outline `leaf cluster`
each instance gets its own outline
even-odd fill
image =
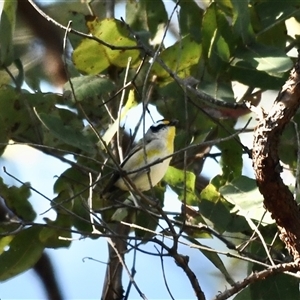
[[[78,3],[70,8],[69,3],[55,2],[42,9],[65,36],[63,58],[68,79],[60,93],[42,93],[41,82],[52,80],[39,63],[30,68],[14,38],[24,25],[17,22],[17,1],[5,0],[1,16],[0,27],[0,149],[2,154],[10,143],[24,143],[69,164],[69,168],[58,177],[54,186],[55,196],[49,208],[56,212],[55,220],[46,219],[44,224],[34,225],[35,212],[30,203],[29,185],[9,187],[1,181],[1,195],[8,210],[12,211],[20,226],[11,227],[6,224],[12,220],[1,220],[0,257],[0,280],[6,280],[33,266],[46,248],[68,247],[72,241],[59,237],[70,238],[73,230],[85,237],[99,238],[99,234],[94,234],[94,225],[104,236],[111,233],[110,225],[123,220],[136,226],[132,231],[140,243],[155,242],[159,234],[171,236],[172,231],[179,232],[175,240],[181,238],[194,245],[216,266],[230,284],[235,284],[218,253],[203,248],[200,239],[215,237],[231,246],[232,253],[251,259],[248,268],[249,273],[257,269],[258,264],[272,264],[263,249],[266,243],[270,255],[279,264],[287,254],[281,242],[275,238],[276,229],[272,219],[265,210],[254,180],[242,173],[247,151],[239,136],[224,140],[235,133],[238,120],[249,113],[243,101],[258,104],[265,90],[279,90],[284,83],[293,64],[293,58],[287,54],[289,50],[298,46],[299,38],[287,35],[286,20],[293,18],[298,21],[300,1],[273,0],[219,0],[200,5],[194,0],[175,1],[172,20],[163,0],[126,0],[124,20],[104,17],[99,3]],[[165,118],[179,120],[172,163],[162,183],[145,194],[140,208],[134,207],[128,195],[113,194],[108,200],[101,193],[112,172],[118,171],[118,164],[135,142],[137,131],[134,126],[151,117],[151,105]],[[235,299],[267,298],[265,289],[274,290],[274,298],[280,298],[284,286],[277,295],[273,286],[285,281],[285,295],[292,299],[300,297],[295,279],[283,274],[277,281],[262,281],[244,290]],[[282,140],[282,160],[292,172],[297,160],[297,146],[291,141],[295,135],[292,127],[287,129]],[[182,205],[181,212],[164,212],[165,191],[168,185],[175,192]],[[221,166],[221,173],[208,179],[200,174],[210,157]],[[123,125],[129,121],[129,115],[139,104],[143,113],[134,114],[132,129],[127,131]],[[249,218],[259,227],[264,237],[263,242],[254,234]],[[236,97],[235,87],[237,83],[246,87],[246,94]],[[34,41],[27,39],[25,51],[29,53]],[[166,46],[165,34],[172,36],[174,42]],[[168,222],[165,227],[159,224],[162,219]],[[224,238],[228,233],[235,238]],[[92,197],[92,207],[87,201]],[[237,244],[241,237],[245,242]],[[296,115],[295,124],[300,120]]]

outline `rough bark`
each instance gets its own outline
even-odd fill
[[[300,255],[300,212],[294,199],[293,195],[285,184],[280,176],[281,170],[278,148],[279,140],[284,128],[290,121],[296,112],[300,104],[300,67],[299,63],[300,59],[299,56],[294,68],[291,72],[290,76],[280,92],[271,109],[267,114],[262,113],[254,133],[254,142],[252,155],[254,168],[258,187],[264,198],[264,204],[267,210],[270,211],[279,228],[280,237],[293,257],[295,261],[299,261]]]

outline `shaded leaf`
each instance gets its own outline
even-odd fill
[[[235,59],[231,62],[234,67],[238,62],[243,61],[248,63],[246,64],[251,64],[252,67],[259,71],[263,71],[273,76],[279,76],[283,73],[288,71],[292,68],[293,64],[292,60],[285,53],[284,49],[280,49],[275,47],[262,45],[262,44],[256,43],[249,45],[245,48],[240,48],[236,51],[235,55]]]
[[[284,131],[281,138],[280,138],[278,151],[279,149],[279,155],[280,159],[283,163],[288,164],[291,168],[292,170],[296,170],[297,166],[297,159],[298,147],[297,143],[295,143],[296,138],[297,140],[296,133],[295,123],[290,122],[285,126]],[[299,113],[294,116],[293,120],[297,123],[298,128],[299,128],[300,120],[300,115]]]
[[[65,126],[61,118],[55,115],[51,115],[35,110],[36,114],[45,127],[57,138],[67,144],[71,145],[84,151],[88,153],[95,153],[95,149],[94,145],[90,139],[74,128],[70,126]]]
[[[86,34],[88,33],[88,28],[86,24],[87,17],[88,18],[92,16],[87,16],[80,12],[74,11],[74,7],[71,7],[72,10],[68,10],[66,18],[67,19],[72,21],[71,28]],[[70,34],[69,36],[68,34],[68,39],[69,39],[74,50],[78,45],[79,45],[82,39],[83,38],[77,35]],[[72,4],[74,5],[75,3],[73,2]]]
[[[250,21],[250,13],[248,7],[248,1],[232,0],[231,1],[233,9],[233,29],[235,33],[237,36],[242,38],[243,42],[247,45],[251,43],[254,39],[254,34],[252,26]]]
[[[163,2],[164,1],[158,0],[151,1],[145,0],[136,1],[138,0],[133,0],[131,1],[126,1],[126,22],[135,30],[140,30],[138,31],[144,30],[150,32],[150,37],[152,40],[155,36],[159,27],[161,24],[165,25],[168,20],[168,15]]]
[[[164,4],[162,0],[155,0],[153,1],[143,0],[139,2],[143,2],[145,6],[147,19],[146,17],[148,27],[151,34],[151,38],[154,38],[161,24],[163,25],[163,28],[167,23],[168,19],[168,15]]]
[[[36,218],[36,214],[29,200],[30,195],[31,195],[29,182],[19,187],[13,186],[9,187],[5,184],[3,182],[2,178],[0,178],[0,194],[9,209],[20,218],[27,221],[32,221]]]
[[[224,178],[229,181],[236,177],[240,176],[242,172],[243,162],[242,156],[243,152],[243,150],[236,140],[228,140],[230,141],[226,141],[219,143],[218,148],[222,151],[220,165],[221,163]],[[222,132],[220,137],[224,137],[224,133],[227,137],[228,134],[226,131],[226,133]],[[235,138],[239,140],[239,136]]]
[[[185,201],[189,205],[197,205],[198,203],[198,198],[195,194],[195,183],[196,177],[194,173],[187,171],[185,172],[182,170],[177,169],[171,166],[170,165],[163,179],[165,182],[169,184],[172,189],[176,192],[178,196],[181,201]]]
[[[300,295],[299,290],[299,280],[295,277],[284,274],[277,274],[274,276],[270,276],[267,278],[255,282],[249,286],[251,294],[251,299],[259,299],[263,300],[278,299],[299,299]]]
[[[235,100],[231,81],[226,81],[222,79],[215,78],[215,76],[211,76],[211,77],[201,81],[197,87],[197,88],[206,93],[210,95],[216,99],[222,100],[233,103],[236,102]],[[216,111],[213,115],[217,118],[222,115],[222,111],[223,107],[216,107]],[[217,111],[221,112],[220,113],[219,116]]]
[[[44,247],[57,249],[58,248],[66,248],[70,246],[72,237],[71,230],[72,223],[71,222],[71,216],[66,214],[61,214],[63,213],[59,212],[55,221],[52,221],[48,219],[46,219],[46,221],[49,226],[50,227],[44,227],[41,232],[40,235],[40,239],[43,244],[46,246]]]
[[[249,229],[248,225],[244,218],[235,214],[236,213],[231,213],[232,205],[225,201],[224,199],[213,184],[209,184],[206,188],[203,189],[200,196],[201,200],[199,204],[199,208],[200,212],[204,217],[208,219],[213,223],[215,228],[221,233],[225,231],[232,232],[242,232]]]
[[[44,250],[44,246],[40,241],[39,237],[42,227],[36,226],[23,230],[14,236],[12,240],[7,244],[8,250],[4,251],[0,256],[0,281],[4,281],[25,271],[29,269],[34,266],[41,256]],[[2,239],[0,237],[0,242]]]
[[[71,219],[72,226],[76,228],[81,231],[90,232],[92,228],[91,229],[89,210],[87,202],[89,195],[89,177],[76,168],[72,167],[63,172],[57,180],[54,185],[54,191],[59,194],[59,198],[56,198],[56,202],[60,203],[63,207],[71,211],[69,214],[68,211],[60,209],[62,215],[70,215]],[[93,209],[101,208],[104,207],[99,204],[99,194],[95,192],[93,195],[92,200]]]
[[[199,209],[202,215],[206,218],[213,222],[215,227],[221,233],[225,231],[231,219],[230,215],[229,210],[225,205],[224,200],[223,201],[220,194],[217,190],[211,183],[205,188],[203,189],[200,195],[201,201],[199,204]]]
[[[293,16],[299,15],[299,4],[300,4],[298,0],[294,1],[294,0],[291,1],[281,0],[276,1],[276,5],[273,5],[274,2],[271,0],[257,2],[252,8],[257,16],[255,20],[258,28],[256,29],[257,33],[258,39],[261,43],[268,45],[274,45],[284,50],[286,46],[286,33],[287,29],[286,26],[285,21]]]
[[[266,211],[263,205],[263,198],[258,189],[255,180],[245,176],[241,176],[236,178],[229,183],[219,189],[219,191],[224,197],[229,202],[234,205],[233,211],[240,215],[245,216],[258,221],[262,221],[262,225],[272,224],[274,221],[271,217],[270,213]],[[264,216],[263,221],[262,219],[263,215]]]
[[[25,102],[21,94],[14,88],[5,84],[0,87],[0,141],[2,149],[0,150],[5,150],[5,146],[4,146],[13,135],[17,135],[24,132],[30,125],[31,120],[28,116],[28,112],[25,108]]]
[[[88,74],[97,74],[105,70],[111,64],[118,67],[126,67],[128,62],[128,58],[132,58],[132,63],[136,62],[139,56],[139,50],[129,50],[123,49],[113,50],[93,40],[88,39],[84,39],[77,48],[73,51],[73,61],[78,70],[82,71]],[[137,45],[135,41],[129,37],[129,33],[126,27],[122,22],[115,19],[106,19],[99,21],[96,19],[87,22],[87,26],[92,34],[110,45],[121,47],[131,47]]]
[[[184,202],[181,207],[181,213],[173,218],[177,220],[189,226],[183,226],[183,229],[186,234],[191,238],[210,238],[212,237],[210,233],[205,229],[207,228],[203,228],[202,225],[205,227],[206,226],[206,222],[198,210],[191,206],[185,205],[184,206]],[[188,225],[190,225],[196,225],[192,227]]]
[[[90,102],[90,100],[97,98],[101,99],[103,95],[106,95],[113,91],[115,87],[111,80],[107,78],[98,76],[88,75],[90,76],[84,76],[76,77],[71,79],[73,86],[75,95],[77,101],[83,101]],[[69,81],[64,85],[64,91],[69,94],[64,97],[74,102],[75,102],[74,96],[71,89]]]
[[[218,23],[227,24],[228,28],[228,23],[224,16],[219,12],[216,3],[212,3],[206,11],[203,18],[202,29],[202,33],[203,37],[202,40],[203,52],[207,59],[210,70],[214,73],[218,73],[225,68],[229,61],[230,57],[230,50],[228,45],[222,34],[221,30],[222,26]]]
[[[190,34],[191,36],[195,41],[195,42],[200,43],[201,41],[201,22],[203,15],[203,10],[197,5],[195,1],[189,0],[185,1],[179,2],[180,7],[179,16],[179,23],[180,29],[182,36],[184,36]]]
[[[1,43],[0,52],[0,66],[8,66],[12,63],[14,59],[14,55],[13,38],[15,28],[16,18],[17,0],[5,0],[0,20],[0,39]]]
[[[268,74],[268,73],[256,70],[249,62],[245,61],[235,61],[233,66],[229,67],[229,76],[231,76],[232,80],[235,80],[246,85],[252,86],[256,86],[258,88],[267,89],[271,89],[275,90],[279,87],[283,85],[288,74],[285,74],[281,77],[275,77]]]
[[[160,57],[171,70],[177,73],[178,76],[183,77],[188,77],[191,73],[191,67],[197,64],[200,58],[202,50],[200,44],[197,44],[191,36],[185,36],[181,41],[177,42],[173,45],[165,50],[161,53]],[[170,79],[168,72],[163,69],[158,63],[155,63],[152,70],[157,76],[163,79]]]
[[[252,300],[251,294],[250,292],[250,288],[249,286],[245,288],[234,297],[233,300]]]
[[[143,230],[139,228],[135,228],[135,235],[138,237],[143,238],[146,240],[152,238],[155,234],[149,231],[154,231],[155,233],[159,221],[158,217],[151,215],[145,211],[141,211],[137,213],[136,217],[135,224],[141,227],[141,228],[145,228],[147,230]]]
[[[186,238],[187,240],[196,245],[200,247],[199,248],[196,249],[199,249],[206,258],[210,260],[213,264],[224,276],[226,280],[230,285],[234,285],[235,283],[228,272],[223,262],[220,258],[218,254],[213,251],[206,250],[202,248],[201,247],[203,247],[209,249],[211,248],[207,246],[205,246],[196,240],[191,238]]]
[[[52,226],[62,226],[57,222],[49,222],[48,220],[48,224],[50,225],[49,229],[45,227],[41,233],[41,240],[47,249],[48,248],[54,249],[63,248],[67,248],[70,246],[72,237],[71,232],[70,234],[71,229],[67,230],[59,229],[55,229],[51,227]]]

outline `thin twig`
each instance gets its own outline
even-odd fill
[[[102,40],[91,34],[86,34],[82,32],[76,30],[72,28],[69,28],[63,25],[56,21],[48,15],[35,4],[33,0],[27,0],[41,16],[45,18],[45,19],[61,29],[85,38],[96,41],[101,44],[111,49],[112,50],[126,50],[141,49],[142,47],[138,45],[136,46],[116,46],[108,43]]]
[[[160,258],[162,271],[164,283],[168,292],[168,293],[172,300],[176,300],[175,299],[173,296],[168,284],[167,279],[165,272],[163,257],[156,246],[154,246],[158,253]]]
[[[117,145],[119,157],[121,163],[123,161],[124,157],[121,145],[120,127],[120,123],[122,118],[122,115],[121,114],[125,96],[125,89],[122,90],[121,98],[119,104],[117,120],[118,120],[117,139]],[[131,57],[129,57],[125,71],[123,87],[124,85],[125,87],[127,79],[131,61]]]
[[[133,285],[141,297],[142,299],[147,300],[146,296],[141,291],[131,274],[131,273],[126,264],[122,256],[117,248],[115,244],[110,237],[106,237],[106,239],[111,248],[113,249],[119,260],[119,261],[124,269],[125,269],[130,280],[130,281]],[[93,212],[92,205],[93,194],[93,190],[91,187],[89,191],[90,192],[88,200],[90,215],[91,224],[93,227],[93,228],[92,234],[96,234],[103,235],[101,234],[103,233],[98,230],[96,228],[93,221],[93,216],[90,214]],[[90,174],[90,185],[92,188],[92,179]]]

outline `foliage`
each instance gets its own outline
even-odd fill
[[[3,219],[0,228],[0,279],[5,280],[33,267],[46,248],[68,247],[72,241],[60,240],[60,236],[71,237],[71,230],[96,239],[111,232],[117,222],[135,223],[127,242],[135,249],[134,236],[142,243],[156,243],[181,266],[177,247],[179,237],[200,250],[215,266],[229,284],[235,285],[218,252],[203,246],[203,239],[214,237],[225,243],[230,253],[248,261],[248,273],[258,270],[258,266],[272,265],[263,249],[266,243],[270,257],[278,264],[287,259],[283,243],[276,236],[275,224],[270,216],[266,216],[262,198],[250,174],[242,175],[245,154],[249,154],[237,135],[232,136],[249,112],[242,102],[252,100],[256,106],[265,90],[280,90],[293,66],[293,59],[286,53],[298,45],[298,39],[288,35],[285,21],[293,17],[298,21],[300,0],[289,1],[255,0],[204,1],[200,4],[192,0],[174,2],[171,20],[164,1],[128,0],[125,4],[124,20],[104,17],[101,12],[101,2],[80,1],[71,7],[68,3],[55,2],[42,9],[54,20],[58,20],[62,29],[70,18],[69,31],[61,29],[68,41],[63,53],[69,81],[65,83],[61,94],[40,92],[43,80],[54,81],[39,64],[28,69],[24,55],[13,38],[23,25],[16,17],[17,1],[5,0],[1,16],[0,29],[0,70],[2,78],[0,82],[0,137],[2,154],[10,141],[25,143],[49,155],[69,162],[70,167],[57,178],[54,188],[57,195],[50,203],[56,214],[56,220],[45,219],[45,224],[35,225],[35,208],[30,205],[30,184],[9,187],[1,180],[1,196],[18,221],[18,225]],[[150,115],[146,107],[152,104],[164,118],[179,119],[173,161],[163,181],[142,197],[140,208],[133,207],[129,195],[113,195],[115,202],[103,197],[102,191],[113,170],[117,170],[118,144],[122,147],[123,157],[131,146],[136,133],[122,130],[118,125],[126,123],[127,113],[136,103],[143,104],[143,113],[135,117],[136,124]],[[299,299],[298,281],[281,273],[275,289],[272,285],[273,278],[259,281],[243,290],[235,299],[267,299],[271,290],[273,299]],[[281,142],[283,160],[291,171],[297,164],[295,144],[291,142],[295,135],[292,127],[287,129]],[[163,210],[167,185],[175,192],[182,204],[182,210],[169,214]],[[208,156],[217,159],[223,171],[207,180],[200,174]],[[173,236],[173,248],[168,248],[159,234],[155,234],[161,219],[167,221],[161,235]],[[166,46],[165,32],[170,34],[173,22],[179,21],[173,44]],[[245,86],[245,94],[236,98],[234,89],[237,83]],[[253,221],[263,234],[263,240],[253,236]],[[94,226],[92,226],[88,198],[92,198],[92,203]],[[67,161],[66,154],[71,154],[74,160]],[[219,151],[216,156],[212,150],[213,146]],[[294,117],[297,125],[300,117]],[[188,265],[192,272],[195,266]],[[244,242],[239,246],[241,236]]]

